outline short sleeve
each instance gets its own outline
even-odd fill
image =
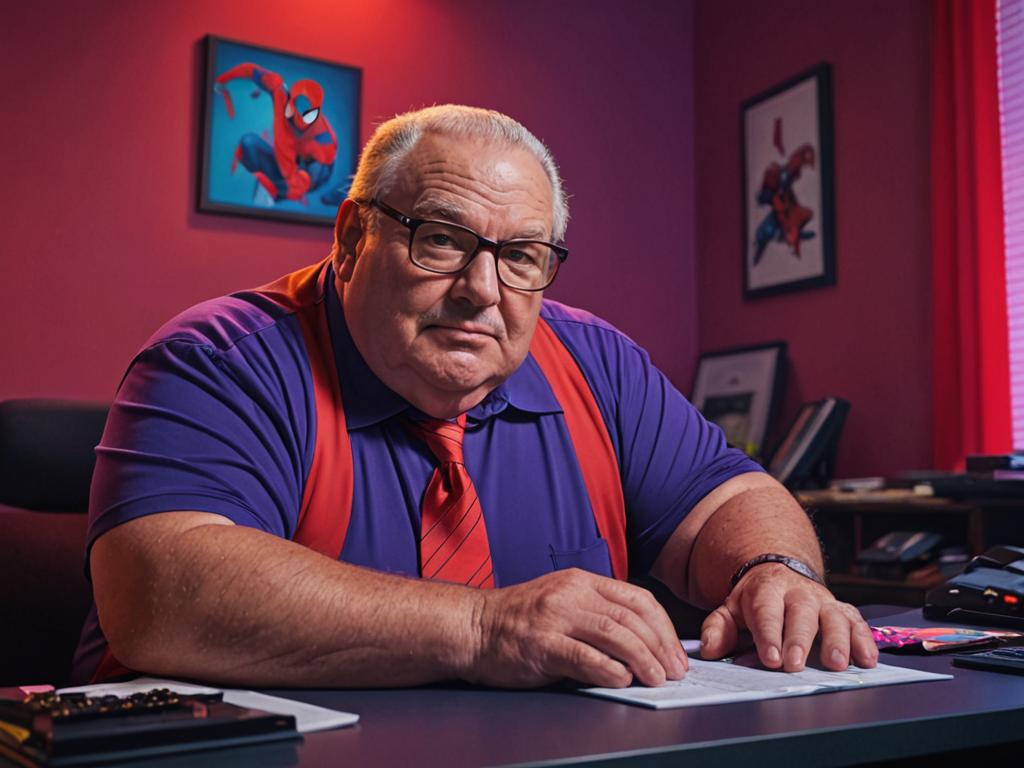
[[[622,333],[587,313],[570,310],[580,318],[549,318],[550,323],[575,356],[591,386],[609,432],[619,463],[627,515],[627,540],[631,574],[646,574],[673,532],[697,503],[716,487],[736,475],[764,469],[740,450],[729,447],[720,428],[706,420],[652,363],[647,353]]]
[[[616,423],[620,433],[623,485],[630,517],[628,535],[638,572],[646,573],[653,564],[666,541],[696,504],[718,486],[737,475],[754,471],[764,471],[762,466],[737,449],[728,446],[721,428],[707,420],[652,364],[646,352],[633,345],[627,345],[623,350],[621,373],[624,388],[619,404]]]
[[[170,340],[151,345],[134,360],[116,395],[97,455],[90,500],[89,547],[98,536],[123,522],[157,512],[184,510],[216,513],[237,523],[289,538],[294,534],[301,502],[303,484],[312,450],[314,404],[308,370],[299,339],[279,324],[224,348],[188,340]]]

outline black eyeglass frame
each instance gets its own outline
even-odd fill
[[[529,238],[520,238],[503,241],[493,241],[464,226],[443,220],[411,218],[383,202],[375,198],[365,203],[357,203],[376,208],[389,217],[397,221],[408,228],[410,232],[409,236],[408,251],[410,260],[419,268],[432,273],[450,275],[460,273],[469,267],[484,248],[489,249],[495,261],[495,269],[499,282],[514,290],[533,292],[545,290],[553,284],[561,265],[569,255],[569,249],[547,241]],[[413,255],[413,246],[416,230],[424,224],[438,224],[457,229],[471,235],[477,239],[477,245],[464,264],[455,270],[447,271],[425,266],[417,261]],[[504,247],[521,243],[539,243],[551,249],[559,258],[547,284],[537,288],[528,288],[509,284],[502,276],[502,272],[499,266],[498,255]]]

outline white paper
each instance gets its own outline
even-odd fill
[[[899,683],[952,679],[952,675],[933,673],[881,664],[869,670],[851,666],[841,673],[807,668],[802,672],[790,673],[751,668],[737,664],[705,661],[691,658],[689,670],[683,680],[667,682],[661,687],[635,686],[621,689],[607,688],[581,688],[582,693],[608,698],[657,709],[761,700]]]
[[[289,699],[272,696],[249,690],[211,688],[172,680],[144,677],[129,681],[59,689],[58,693],[87,693],[93,695],[111,695],[124,696],[159,688],[166,688],[182,695],[223,693],[223,701],[237,706],[263,710],[275,714],[295,716],[297,732],[305,733],[348,726],[358,722],[359,715],[333,710]]]

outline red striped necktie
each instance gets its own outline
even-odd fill
[[[439,462],[432,475],[423,497],[420,542],[420,573],[423,578],[460,583],[475,587],[494,588],[493,570],[484,519],[478,495],[464,464],[463,449],[466,415],[462,414],[454,422],[436,419],[409,422],[410,431],[425,442]]]

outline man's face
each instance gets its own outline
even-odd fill
[[[383,382],[422,411],[434,417],[448,418],[471,408],[516,370],[527,354],[540,309],[541,293],[510,289],[498,282],[494,255],[482,250],[463,272],[453,275],[432,274],[414,265],[409,258],[409,228],[380,214],[377,227],[367,227],[370,208],[344,210],[338,273],[347,322],[356,345],[372,370]],[[552,227],[552,189],[539,161],[527,150],[479,140],[456,139],[427,134],[407,156],[395,190],[382,201],[413,218],[445,220],[468,227],[493,241],[519,238],[550,238]]]

